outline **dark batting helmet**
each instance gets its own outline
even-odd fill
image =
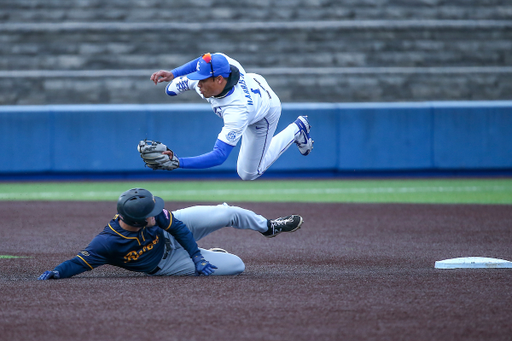
[[[153,196],[152,193],[145,189],[139,188],[133,188],[121,194],[117,203],[117,210],[122,221],[131,226],[138,227],[143,227],[147,225],[146,218],[155,216],[162,212],[165,203],[162,198]]]

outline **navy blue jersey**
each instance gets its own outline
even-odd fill
[[[128,270],[147,273],[156,268],[163,256],[165,248],[164,230],[171,234],[188,252],[191,257],[201,253],[191,232],[184,223],[174,217],[172,213],[164,209],[159,215],[155,217],[156,225],[151,227],[145,227],[136,232],[124,230],[119,224],[118,214],[109,222],[102,232],[97,235],[85,249],[81,251],[73,258],[57,266],[54,270],[59,271],[61,278],[67,278],[97,267],[106,264],[114,265]]]

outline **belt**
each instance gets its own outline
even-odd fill
[[[156,273],[162,269],[158,266],[156,268],[149,272],[147,273],[151,275],[152,275]]]
[[[166,238],[165,239],[165,250],[162,259],[166,259],[168,256],[171,250],[171,243],[170,239]],[[149,272],[147,273],[151,275],[156,273],[162,269],[158,266],[157,267]]]

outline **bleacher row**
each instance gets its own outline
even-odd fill
[[[509,99],[512,92],[512,3],[503,0],[453,1],[431,0],[408,1],[386,0],[297,0],[236,1],[198,0],[189,1],[119,0],[20,0],[3,2],[0,14],[0,104],[137,103],[167,103],[200,102],[199,97],[191,93],[171,99],[164,95],[163,85],[154,86],[149,80],[151,73],[160,69],[171,69],[205,52],[222,51],[240,61],[248,71],[263,74],[284,102],[354,102],[456,100],[494,100]]]
[[[156,22],[160,21],[199,22],[224,20],[231,21],[284,21],[339,20],[404,20],[408,19],[503,20],[512,20],[512,4],[507,0],[480,0],[476,1],[460,0],[261,0],[255,1],[237,0],[72,0],[1,0],[3,9],[0,14],[1,22],[43,22],[66,21],[93,22]]]

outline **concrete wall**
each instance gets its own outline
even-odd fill
[[[240,61],[248,71],[262,74],[284,102],[378,102],[460,100],[510,100],[512,91],[512,2],[505,0],[418,0],[414,1],[394,0],[261,0],[159,0],[20,0],[2,3],[0,30],[0,105],[97,104],[143,104],[170,103],[161,86],[156,87],[148,80],[151,73],[160,69],[172,69],[206,52],[222,51]],[[200,103],[198,96],[180,96],[171,103]]]
[[[308,157],[301,156],[294,145],[271,167],[270,171],[293,172],[346,172],[424,170],[489,170],[512,169],[512,101],[493,101],[489,102],[455,102],[332,104],[285,104],[278,131],[282,129],[299,115],[309,115],[316,147]],[[136,149],[137,141],[146,138],[163,141],[180,156],[194,156],[210,151],[222,126],[222,121],[215,116],[208,105],[183,104],[179,105],[66,105],[44,106],[0,106],[0,175],[19,174],[129,173],[153,172],[145,167]],[[227,171],[235,174],[238,146],[223,165],[203,172]],[[171,174],[185,174],[185,170],[177,170]]]

